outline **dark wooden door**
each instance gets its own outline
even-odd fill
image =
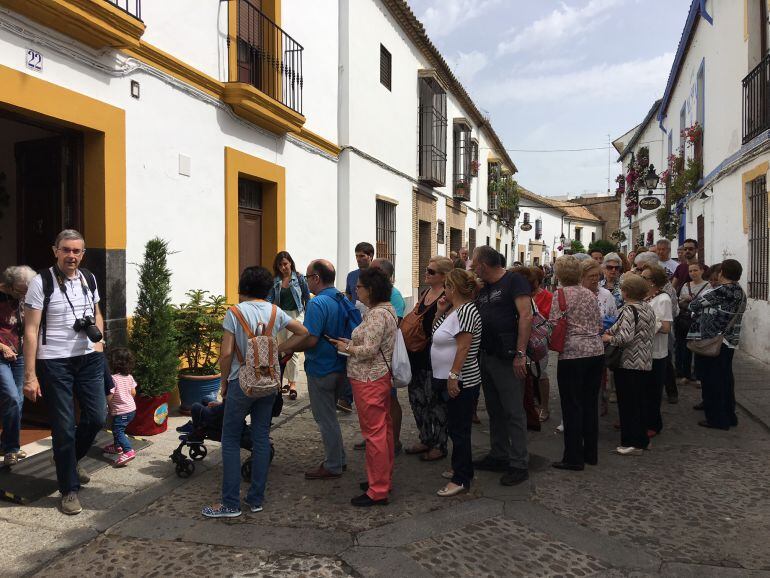
[[[700,262],[705,262],[705,223],[703,214],[697,217],[697,230],[698,252],[698,258]]]
[[[261,221],[262,217],[259,212],[241,209],[239,212],[239,268],[241,272],[247,267],[261,265]]]
[[[418,255],[418,287],[420,291],[428,287],[425,283],[425,271],[433,254],[433,236],[431,232],[431,225],[429,222],[420,220],[418,223],[418,244],[419,248]]]
[[[64,228],[80,228],[81,195],[79,138],[63,136],[17,143],[15,148],[17,176],[18,228],[18,262],[39,269],[49,265],[53,262],[52,246],[57,234]]]

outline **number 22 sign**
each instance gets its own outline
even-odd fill
[[[26,54],[26,63],[27,67],[35,71],[40,72],[43,70],[43,55],[36,51],[31,49],[27,49]]]

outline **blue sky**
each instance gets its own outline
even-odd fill
[[[408,0],[414,11],[481,110],[490,113],[493,125],[508,149],[569,149],[607,146],[608,134],[615,139],[643,120],[653,101],[662,96],[691,0]],[[572,153],[540,153],[508,152],[518,167],[518,183],[537,193],[547,195],[606,191],[608,170],[607,149]],[[611,181],[621,171],[613,148],[611,158]]]

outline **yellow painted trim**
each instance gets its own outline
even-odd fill
[[[237,0],[230,0],[227,5],[228,9],[228,38],[227,42],[228,50],[228,81],[235,81],[238,79],[237,56],[237,23],[238,19]]]
[[[222,100],[231,106],[236,114],[252,123],[278,134],[284,134],[288,132],[300,133],[306,118],[269,97],[248,83],[229,82],[224,85]]]
[[[747,41],[749,38],[749,30],[748,13],[749,11],[748,0],[744,0],[744,41]]]
[[[742,183],[742,196],[741,194],[742,204],[743,232],[748,235],[749,229],[747,199],[747,184],[751,181],[763,175],[766,175],[770,169],[770,162],[765,161],[749,171],[742,173],[741,177]]]
[[[313,132],[308,130],[303,125],[301,132],[295,136],[317,148],[335,157],[339,156],[342,150],[340,146],[333,142]]]
[[[225,295],[230,303],[238,303],[239,257],[238,202],[238,178],[242,176],[263,182],[262,244],[262,264],[271,262],[277,252],[286,247],[286,213],[285,168],[229,147],[225,147],[225,241],[224,245],[225,259]]]
[[[123,110],[16,70],[0,65],[0,106],[25,115],[82,131],[84,135],[84,228],[83,232],[89,248],[126,249],[126,153],[125,114]]]
[[[120,48],[137,46],[145,30],[144,23],[109,3],[102,0],[0,0],[0,4],[4,5],[18,13],[45,26],[67,35],[93,48],[115,47]]]

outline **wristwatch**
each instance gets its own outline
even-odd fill
[[[518,358],[522,358],[526,357],[526,354],[524,352],[520,351],[516,351],[515,357]]]
[[[458,380],[460,379],[460,374],[455,373],[451,371],[450,371],[448,375],[448,377],[449,379]]]

